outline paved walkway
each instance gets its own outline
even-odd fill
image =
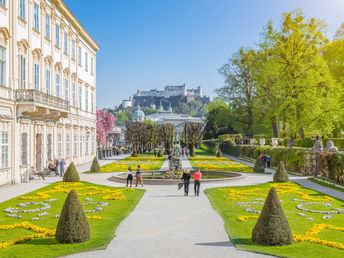
[[[176,257],[180,258],[187,257],[266,257],[268,256],[240,250],[234,247],[225,231],[222,219],[212,207],[202,190],[200,197],[193,197],[192,184],[190,190],[191,196],[184,198],[182,190],[178,190],[176,185],[167,185],[161,186],[145,185],[146,192],[135,209],[119,226],[116,231],[116,236],[110,243],[106,249],[73,255],[73,257],[165,257]],[[28,192],[58,180],[58,178],[50,178],[46,180],[36,180],[27,184],[21,184],[15,185],[10,188],[0,188],[0,201],[8,199]],[[201,190],[212,187],[251,185],[272,181],[272,174],[247,174],[246,178],[240,181],[235,181],[224,183],[202,183]],[[315,184],[303,177],[291,177],[291,180],[309,188],[343,199],[344,193]],[[82,174],[80,179],[99,184],[113,186],[125,186],[119,183],[107,180],[113,173],[99,174]],[[252,166],[253,164],[239,160],[234,157],[226,155],[230,159]],[[192,167],[188,160],[183,159],[183,168]],[[89,169],[90,163],[77,168],[81,171]],[[113,159],[99,161],[101,165],[112,162]],[[124,154],[116,159],[125,158]],[[168,164],[166,160],[163,167]]]
[[[12,185],[0,186],[0,203],[7,200],[24,194],[35,190],[48,185],[55,182],[63,180],[58,176],[55,177],[46,177],[46,180],[38,179],[31,180],[29,183],[23,183]],[[91,161],[80,166],[76,167],[79,172],[81,176],[81,179],[87,181],[91,181],[96,178],[94,176],[88,177],[86,173],[84,177],[81,173],[89,170],[92,163]],[[99,160],[100,167],[112,162],[118,160],[128,157],[130,155],[120,155],[115,157]],[[104,178],[101,179],[104,181]]]
[[[189,257],[265,257],[267,256],[239,250],[233,246],[224,228],[224,223],[222,219],[212,207],[203,191],[201,193],[199,197],[194,197],[192,186],[190,188],[191,197],[184,197],[182,190],[177,191],[177,186],[173,185],[155,186],[144,186],[147,191],[135,209],[119,226],[116,232],[116,236],[111,242],[105,250],[101,250],[73,255],[72,257],[138,257],[142,258],[161,257],[176,257],[180,258]],[[253,175],[243,181],[234,181],[229,185],[240,185],[253,184],[266,182],[271,179],[266,175]],[[209,187],[223,186],[226,184],[202,184],[202,190]],[[119,186],[119,184],[110,181],[110,185]]]

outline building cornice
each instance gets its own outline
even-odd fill
[[[89,34],[70,10],[65,4],[63,1],[64,0],[52,0],[52,1],[59,10],[75,28],[90,46],[96,51],[98,51],[100,48],[98,44],[95,41]]]

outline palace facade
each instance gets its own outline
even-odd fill
[[[29,167],[34,166],[40,171],[47,167],[47,163],[55,158],[65,159],[67,166],[72,160],[76,165],[91,161],[96,154],[96,53],[99,47],[68,8],[62,0],[0,0],[0,185],[19,183],[23,174]]]

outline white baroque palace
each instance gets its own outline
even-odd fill
[[[65,159],[67,164],[73,161],[76,165],[91,161],[95,155],[96,149],[95,137],[96,128],[96,53],[99,47],[68,8],[62,0],[0,0],[0,185],[20,182],[22,174],[32,165],[41,170],[47,166],[47,162],[54,158]]]

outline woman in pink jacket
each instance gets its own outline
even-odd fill
[[[194,184],[194,191],[195,195],[199,196],[200,184],[201,184],[202,174],[200,171],[200,169],[199,169],[193,174]]]

